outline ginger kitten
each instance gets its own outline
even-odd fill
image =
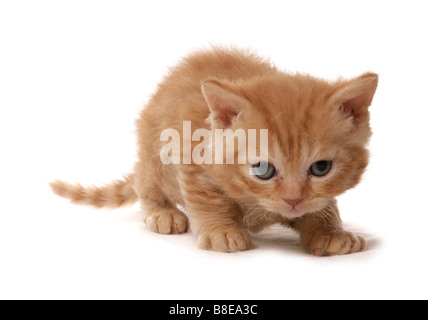
[[[55,194],[69,199],[74,203],[113,208],[140,201],[148,230],[164,234],[177,234],[186,232],[190,228],[198,238],[198,248],[226,252],[233,252],[254,248],[249,231],[256,232],[268,225],[276,223],[292,228],[300,233],[303,247],[316,255],[337,255],[357,252],[364,249],[366,242],[363,238],[343,229],[335,198],[358,183],[368,163],[367,143],[371,134],[368,110],[377,87],[378,75],[367,73],[350,80],[342,80],[332,83],[306,75],[284,73],[262,58],[245,51],[234,49],[213,48],[191,54],[174,67],[161,83],[136,122],[138,131],[138,161],[133,172],[123,179],[101,187],[89,187],[57,181],[50,184]],[[226,159],[227,153],[211,155],[214,160],[224,160],[222,165],[216,161],[196,163],[185,158],[185,153],[210,158],[209,148],[218,143],[212,138],[219,129],[243,132],[267,130],[267,151],[262,162],[248,152],[245,163],[234,161],[243,152],[235,138],[232,143],[235,148],[231,159]],[[198,128],[214,135],[193,139]],[[262,136],[255,145],[260,157],[262,151]],[[178,134],[162,139],[165,129]],[[188,214],[177,209],[177,205],[183,206]],[[162,155],[168,142],[171,149]],[[168,163],[162,160],[169,156],[173,159]],[[201,140],[206,143],[202,153]],[[191,124],[190,130],[185,124]]]

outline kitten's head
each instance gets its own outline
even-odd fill
[[[376,74],[368,73],[347,81],[342,80],[332,83],[303,75],[288,75],[280,73],[266,76],[254,80],[228,83],[213,80],[203,82],[202,89],[211,111],[210,121],[213,129],[219,128],[242,129],[268,129],[268,153],[260,166],[257,158],[252,158],[247,154],[247,164],[219,165],[215,166],[216,176],[219,184],[228,195],[248,205],[258,205],[271,212],[276,212],[287,218],[295,218],[307,213],[321,210],[336,196],[355,186],[359,181],[368,163],[368,153],[366,146],[371,134],[368,110],[377,86],[378,78]]]

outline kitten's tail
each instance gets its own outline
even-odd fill
[[[116,208],[127,205],[130,205],[136,202],[138,198],[133,188],[134,174],[126,175],[123,180],[117,180],[107,185],[99,187],[92,186],[84,187],[79,184],[72,184],[57,180],[50,183],[53,192],[59,196],[69,199],[73,203],[77,204],[90,205],[94,206],[98,208],[105,207],[112,208]]]

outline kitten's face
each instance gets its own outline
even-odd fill
[[[336,196],[355,186],[358,182],[368,162],[368,155],[363,142],[359,145],[348,145],[349,126],[326,120],[322,122],[325,128],[335,128],[327,131],[311,128],[303,129],[306,121],[302,119],[302,123],[296,122],[301,130],[285,130],[281,128],[271,128],[269,137],[271,141],[269,149],[269,167],[267,174],[257,175],[259,169],[250,165],[242,168],[239,174],[247,187],[246,191],[254,196],[260,206],[271,212],[276,212],[288,218],[295,218],[309,212],[322,210]],[[284,145],[283,141],[287,141]]]
[[[268,211],[278,213],[287,218],[295,218],[309,212],[321,211],[336,196],[355,186],[359,181],[368,163],[368,153],[365,147],[371,133],[369,126],[367,108],[376,88],[377,77],[366,75],[350,81],[333,84],[307,77],[300,76],[259,81],[234,90],[239,96],[243,96],[248,103],[246,108],[233,124],[233,128],[256,129],[269,129],[269,144],[267,171],[257,169],[257,159],[248,159],[247,165],[238,165],[218,166],[220,182],[233,197],[244,199],[252,205],[257,205]]]

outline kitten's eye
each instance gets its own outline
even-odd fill
[[[330,170],[332,165],[332,161],[322,160],[324,161],[319,161],[311,165],[310,169],[309,170],[312,175],[315,176],[319,177],[324,176],[329,173]]]
[[[259,178],[263,180],[268,180],[275,176],[276,175],[276,171],[275,167],[271,164],[267,162],[258,162],[260,163],[253,164],[252,167],[255,175]]]

